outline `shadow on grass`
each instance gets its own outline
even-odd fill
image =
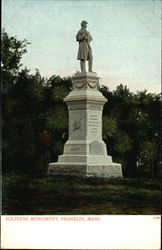
[[[3,176],[3,214],[6,215],[17,214],[22,215],[24,214],[31,215],[35,214],[40,215],[79,214],[94,214],[98,215],[107,214],[150,214],[160,214],[160,181],[148,179],[111,179],[89,178],[84,178],[61,176],[53,176],[35,177],[31,178],[26,176],[13,175],[9,176]]]

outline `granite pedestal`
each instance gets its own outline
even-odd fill
[[[107,151],[106,146],[102,139],[102,116],[103,106],[107,100],[103,96],[99,90],[99,79],[96,73],[89,73],[76,73],[72,78],[73,86],[73,90],[69,94],[64,100],[67,103],[69,112],[69,137],[68,141],[64,144],[64,150],[63,155],[58,156],[58,162],[50,163],[48,171],[49,174],[72,175],[91,177],[91,176],[102,177],[118,177],[122,178],[122,171],[121,164],[114,163],[111,156],[107,155]]]

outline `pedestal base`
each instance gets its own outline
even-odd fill
[[[88,165],[84,163],[62,163],[57,162],[53,163],[50,163],[49,165],[48,174],[53,175],[65,175],[72,176],[89,177],[93,177],[112,178],[123,178],[121,164],[116,163],[112,163],[107,165],[102,164],[104,165],[98,164]]]

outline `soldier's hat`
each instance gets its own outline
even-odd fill
[[[85,25],[83,24],[88,24],[88,22],[84,20],[81,22],[81,26]]]

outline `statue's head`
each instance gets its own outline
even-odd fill
[[[84,20],[81,22],[81,27],[85,27],[86,29],[88,22]]]

